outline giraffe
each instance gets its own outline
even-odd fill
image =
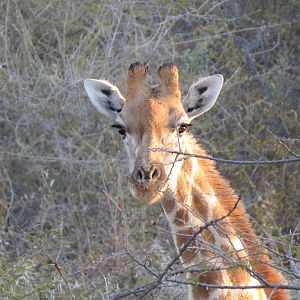
[[[148,64],[136,62],[130,65],[126,78],[127,91],[126,98],[122,95],[117,87],[106,80],[86,79],[84,85],[89,98],[98,111],[115,122],[112,126],[116,128],[122,139],[127,153],[130,174],[129,185],[132,195],[143,205],[160,203],[169,222],[176,248],[180,251],[184,245],[188,245],[180,258],[186,270],[186,279],[193,284],[188,284],[188,296],[189,300],[204,299],[249,299],[267,299],[271,295],[273,300],[284,300],[289,299],[288,291],[281,289],[273,291],[269,288],[247,288],[247,286],[258,286],[265,282],[272,284],[285,284],[283,276],[271,266],[271,261],[261,246],[261,241],[255,236],[244,207],[226,179],[222,177],[216,169],[213,161],[198,157],[187,158],[182,153],[191,153],[206,157],[206,153],[187,130],[192,120],[209,110],[214,104],[221,90],[223,83],[222,74],[197,79],[190,87],[187,94],[182,101],[177,67],[172,63],[165,63],[158,68],[160,84],[153,86],[147,85]],[[222,221],[201,231],[193,241],[191,238],[199,228],[208,222],[223,217]],[[220,289],[210,287],[207,285],[244,286],[244,289]]]

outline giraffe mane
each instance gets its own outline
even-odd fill
[[[266,249],[261,246],[261,241],[255,234],[250,222],[249,217],[242,202],[240,200],[238,204],[228,217],[231,224],[234,224],[234,229],[238,231],[246,247],[251,266],[269,283],[275,285],[281,285],[286,283],[286,282],[282,275],[272,267],[270,265],[271,261],[266,252]],[[223,178],[217,170],[214,161],[202,158],[199,158],[199,163],[203,169],[205,174],[224,210],[225,215],[233,209],[238,201],[238,197],[225,178]],[[272,300],[282,300],[289,299],[287,291],[282,289],[277,289],[272,296]],[[195,142],[195,148],[193,153],[203,156],[207,156],[207,153]],[[272,288],[264,288],[268,296],[272,292]]]

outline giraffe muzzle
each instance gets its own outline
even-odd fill
[[[141,166],[136,169],[133,174],[133,178],[139,183],[141,184],[153,182],[158,181],[161,176],[162,172],[162,170],[160,166],[154,165],[148,170]]]
[[[161,197],[167,186],[166,184],[167,180],[166,172],[162,166],[158,165],[153,165],[147,169],[141,166],[135,168],[135,169],[130,177],[130,185],[129,185],[131,192],[136,199],[143,204],[149,205],[157,202]]]

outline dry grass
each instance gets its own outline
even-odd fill
[[[124,77],[130,62],[138,60],[150,62],[152,75],[160,63],[166,60],[173,60],[180,68],[183,91],[199,75],[221,73],[227,78],[217,106],[194,126],[194,133],[211,154],[234,159],[281,158],[291,155],[265,129],[284,139],[285,144],[299,154],[299,29],[299,5],[294,1],[281,3],[254,1],[135,1],[89,1],[3,0],[0,5],[0,135],[0,190],[1,194],[0,213],[1,254],[0,287],[0,299],[109,299],[113,293],[147,282],[149,274],[124,254],[124,243],[139,259],[151,262],[151,266],[158,270],[174,256],[175,252],[165,219],[159,207],[141,208],[133,201],[127,188],[126,158],[118,138],[109,128],[109,122],[97,114],[86,99],[82,82],[85,78],[102,77],[116,83],[124,91]],[[272,241],[271,249],[300,258],[296,250],[299,233],[299,164],[259,167],[245,194],[244,200],[261,234]],[[220,165],[220,169],[238,191],[250,177],[253,167]],[[179,285],[160,290],[159,299],[185,299],[185,287]],[[293,273],[298,268],[284,258],[276,258],[277,263]],[[296,279],[287,275],[291,283]],[[294,291],[294,300],[299,298]]]

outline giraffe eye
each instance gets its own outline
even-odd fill
[[[188,127],[192,125],[190,124],[182,124],[178,126],[178,133],[181,135],[185,132]]]
[[[116,128],[122,139],[125,139],[126,135],[126,130],[121,125],[115,124],[117,125],[112,125],[112,127]]]

